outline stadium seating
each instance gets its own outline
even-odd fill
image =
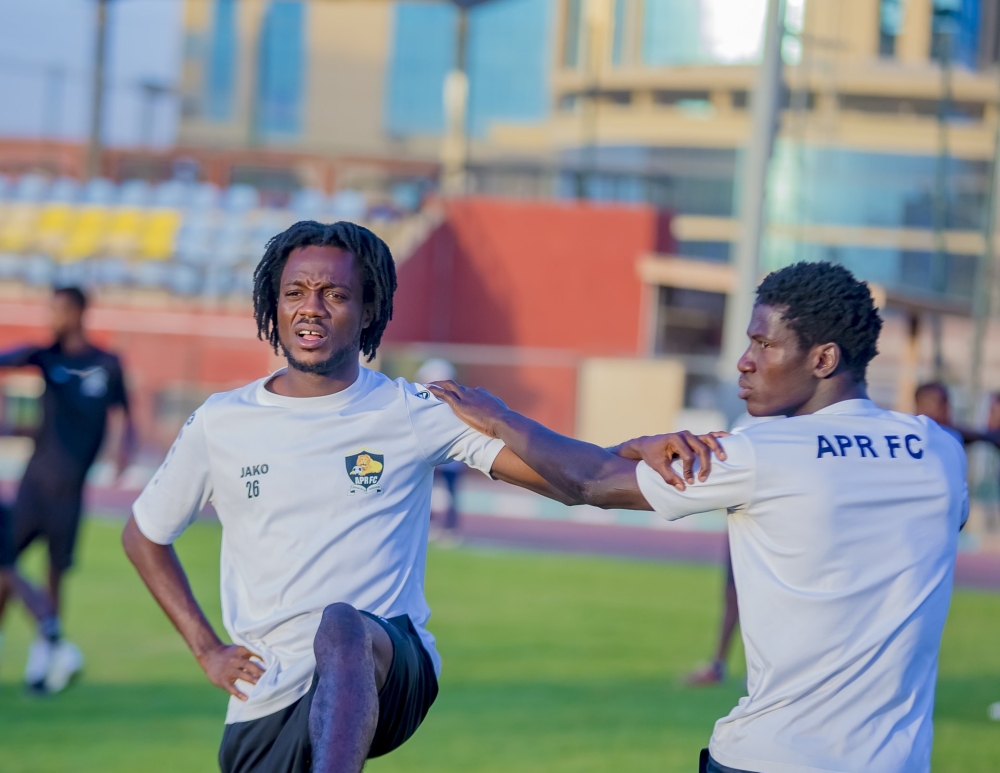
[[[83,182],[67,177],[50,179],[36,173],[15,177],[0,176],[0,281],[22,281],[31,285],[80,284],[93,287],[130,286],[166,291],[181,296],[225,297],[235,295],[247,299],[251,291],[253,270],[270,238],[298,220],[377,222],[373,227],[391,242],[391,235],[423,232],[422,216],[401,219],[383,206],[371,206],[361,191],[341,190],[331,196],[315,188],[296,191],[285,209],[266,208],[259,191],[252,186],[238,183],[222,190],[212,184],[171,180],[154,185],[141,179],[116,183],[102,178]]]

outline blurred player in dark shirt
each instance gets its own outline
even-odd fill
[[[0,565],[7,580],[0,588],[0,620],[12,592],[28,601],[33,589],[13,570],[18,556],[37,538],[45,538],[49,554],[48,599],[51,611],[30,650],[25,678],[31,689],[58,693],[83,666],[82,656],[77,647],[61,638],[58,622],[63,575],[72,566],[80,516],[83,484],[103,442],[109,410],[121,411],[123,436],[118,444],[117,469],[119,477],[127,465],[134,439],[121,365],[117,357],[94,346],[86,336],[83,321],[87,298],[80,289],[70,287],[55,290],[51,304],[51,326],[54,342],[48,346],[27,346],[0,354],[0,367],[37,367],[46,383],[42,401],[42,422],[35,436],[35,449],[25,471],[7,525],[0,524]]]

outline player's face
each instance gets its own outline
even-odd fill
[[[360,334],[373,320],[372,304],[364,302],[363,282],[360,268],[352,253],[335,247],[310,245],[296,249],[290,255],[283,270],[279,289],[278,308],[278,325],[279,339],[292,366],[309,372],[329,373],[351,358],[356,362],[360,348]]]
[[[815,393],[817,382],[810,352],[802,348],[795,333],[782,318],[782,309],[759,304],[754,307],[748,331],[750,344],[738,363],[740,398],[746,401],[747,411],[753,416],[769,416],[794,415],[799,407],[808,402]]]
[[[916,401],[915,414],[929,417],[939,424],[947,426],[951,424],[951,412],[949,399],[947,393],[939,389],[925,389]]]
[[[50,305],[50,327],[55,338],[59,340],[69,334],[79,331],[82,325],[82,310],[63,293],[53,295]]]

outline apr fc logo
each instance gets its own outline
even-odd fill
[[[384,455],[365,450],[346,457],[345,461],[348,474],[352,484],[348,493],[352,495],[358,493],[381,493],[382,489],[379,483],[382,476],[384,465]]]

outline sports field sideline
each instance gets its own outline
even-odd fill
[[[444,659],[441,694],[422,730],[400,750],[368,765],[368,771],[691,771],[716,719],[741,695],[742,651],[737,647],[732,659],[734,677],[723,687],[696,690],[680,686],[681,675],[706,657],[716,632],[721,576],[715,567],[463,548],[430,549],[426,592],[434,613],[430,624]],[[119,523],[92,519],[85,524],[79,568],[70,581],[67,631],[88,657],[83,681],[63,695],[45,700],[25,697],[19,684],[30,632],[23,614],[12,615],[0,657],[0,769],[6,773],[153,771],[213,771],[226,697],[208,684],[177,636],[127,564],[118,544]],[[986,706],[1000,697],[1000,595],[959,589],[954,600],[941,655],[936,716],[934,771],[1000,771],[1000,724],[988,720]],[[196,591],[211,617],[218,621],[218,527],[204,522],[193,527],[178,545]]]

